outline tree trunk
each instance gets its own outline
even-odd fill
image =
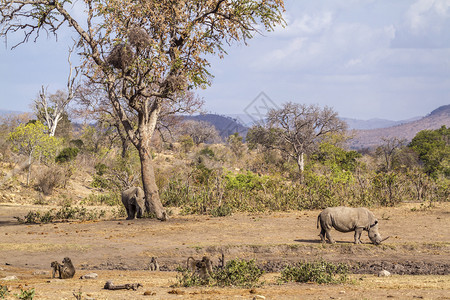
[[[27,186],[29,186],[30,179],[31,173],[32,156],[33,152],[32,151],[29,156],[28,165],[27,181]]]
[[[304,170],[304,154],[302,151],[298,157],[297,155],[297,163],[299,170],[300,174],[300,178],[299,179],[301,184],[303,183],[304,175],[303,176]]]
[[[150,150],[151,149],[144,147],[139,148],[139,153],[141,164],[141,170],[143,186],[146,197],[145,205],[148,212],[154,212],[159,220],[163,221],[167,220],[167,215],[163,207],[159,197],[158,186],[157,188],[155,177]]]

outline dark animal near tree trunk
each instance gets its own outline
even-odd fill
[[[122,192],[122,202],[125,207],[127,214],[127,221],[136,218],[134,217],[141,218],[145,210],[145,195],[143,190],[139,187],[132,187]]]

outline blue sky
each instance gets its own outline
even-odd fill
[[[450,0],[287,0],[285,16],[288,26],[249,40],[249,46],[236,45],[228,49],[228,55],[224,59],[212,58],[210,70],[215,77],[212,86],[197,93],[205,99],[205,111],[223,114],[240,114],[248,112],[249,107],[261,104],[258,96],[263,91],[274,106],[289,101],[333,107],[341,116],[361,119],[380,118],[401,120],[423,115],[442,105],[450,104]],[[58,42],[52,37],[43,36],[35,43],[31,41],[13,50],[9,49],[16,37],[9,37],[8,48],[2,45],[0,51],[0,109],[27,111],[42,85],[53,91],[65,87],[68,71],[67,50],[71,42],[70,31],[66,30],[58,38]]]

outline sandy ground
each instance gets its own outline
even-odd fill
[[[384,236],[391,236],[382,246],[369,245],[367,234],[363,233],[363,245],[352,245],[353,234],[333,232],[333,236],[338,242],[332,245],[319,243],[316,219],[319,211],[299,211],[284,213],[260,214],[237,214],[228,217],[218,218],[203,216],[173,216],[166,222],[144,219],[130,221],[122,220],[113,220],[94,222],[72,222],[30,225],[18,223],[13,217],[25,215],[29,210],[43,210],[42,206],[13,205],[4,203],[0,205],[0,285],[7,285],[13,294],[20,293],[20,288],[37,290],[35,299],[75,299],[72,293],[81,291],[84,299],[253,299],[258,295],[273,299],[450,299],[450,203],[441,203],[430,209],[424,209],[418,204],[405,204],[399,207],[372,209],[380,222],[380,233]],[[179,265],[184,265],[187,257],[209,255],[216,264],[222,252],[227,260],[235,258],[253,259],[267,271],[264,277],[265,284],[254,289],[204,287],[200,288],[174,288],[177,274],[175,268]],[[344,285],[290,284],[277,285],[278,272],[284,265],[294,262],[320,259],[360,266],[360,270],[355,268],[352,282]],[[67,256],[71,258],[77,270],[75,277],[67,280],[51,279],[50,262],[56,260],[60,261]],[[117,284],[139,282],[144,286],[136,291],[109,291],[102,288],[108,279]],[[152,255],[158,258],[161,268],[161,272],[151,272],[146,269]],[[100,277],[90,280],[80,280],[79,276],[95,271]],[[385,278],[375,276],[383,267],[395,275]],[[5,281],[1,279],[11,275],[17,276],[19,280]]]

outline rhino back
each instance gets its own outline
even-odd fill
[[[327,211],[327,214],[329,214],[333,227],[337,230],[343,232],[347,232],[354,231],[356,228],[361,227],[365,228],[369,226],[370,221],[369,212],[366,208],[353,208],[340,206],[342,207],[338,207],[328,208],[323,212]]]

